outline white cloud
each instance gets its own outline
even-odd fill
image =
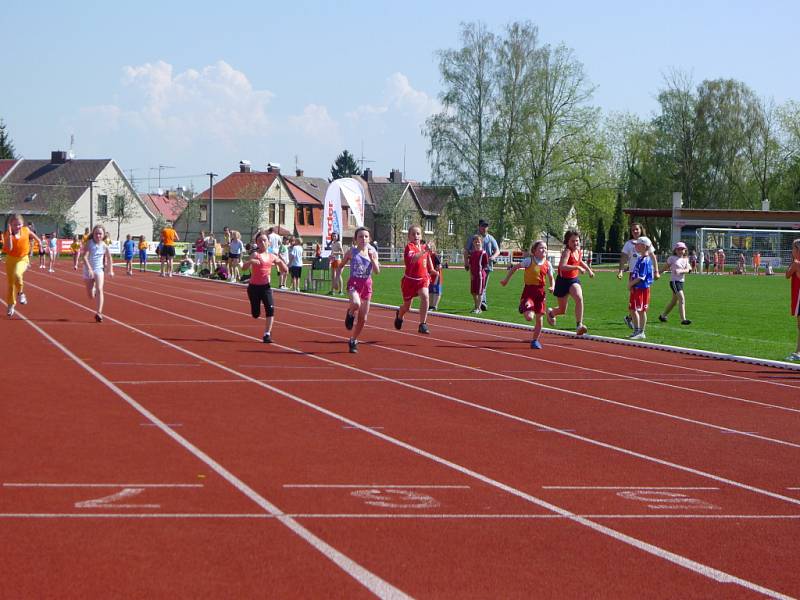
[[[414,119],[418,121],[422,121],[442,108],[438,101],[424,92],[413,88],[407,76],[399,72],[395,72],[385,80],[383,92],[383,101],[379,105],[368,104],[359,106],[354,110],[349,112],[345,115],[353,120],[378,117],[392,113],[397,113]]]
[[[322,141],[337,141],[340,136],[338,123],[330,116],[326,107],[321,105],[313,104],[309,104],[304,109],[302,114],[288,117],[288,122],[291,128],[299,132],[307,137]]]

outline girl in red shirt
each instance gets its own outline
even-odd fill
[[[401,290],[403,297],[403,303],[397,311],[394,323],[395,328],[401,330],[403,323],[403,317],[409,310],[414,297],[419,297],[420,301],[419,309],[420,321],[418,332],[427,335],[429,331],[426,321],[429,304],[429,272],[433,269],[430,256],[432,247],[422,242],[422,235],[421,228],[417,226],[411,226],[408,232],[408,243],[404,250],[405,273],[401,281]]]
[[[790,293],[791,303],[790,307],[792,316],[796,317],[798,330],[797,343],[795,352],[788,356],[787,360],[795,362],[800,361],[800,238],[793,240],[792,247],[792,263],[787,269],[785,274],[786,278],[791,280],[791,289]]]
[[[580,234],[574,230],[568,230],[563,240],[564,248],[561,254],[554,290],[554,294],[558,301],[558,307],[554,309],[548,309],[547,314],[548,323],[552,326],[556,326],[556,316],[566,313],[568,298],[572,297],[575,305],[576,335],[584,335],[589,330],[583,323],[584,306],[581,285],[579,277],[580,273],[588,272],[590,277],[594,277],[594,271],[583,261],[580,246]]]
[[[470,289],[474,302],[474,308],[472,314],[481,314],[481,298],[486,287],[488,262],[488,255],[483,249],[483,236],[479,235],[474,235],[472,242],[472,248],[469,255],[468,261],[470,276]]]

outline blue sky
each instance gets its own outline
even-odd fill
[[[647,118],[656,108],[655,98],[665,73],[674,67],[691,73],[695,81],[728,76],[745,82],[760,95],[781,102],[800,99],[796,26],[800,19],[800,3],[787,1],[579,1],[569,2],[507,1],[303,2],[155,2],[117,3],[84,1],[35,3],[5,0],[0,20],[6,54],[0,85],[0,112],[20,156],[45,159],[53,149],[67,149],[73,133],[77,158],[111,158],[136,179],[140,191],[157,186],[158,166],[162,164],[162,187],[193,184],[198,191],[206,188],[208,170],[226,176],[244,158],[262,171],[268,161],[281,163],[283,172],[293,172],[296,160],[306,175],[328,177],[334,157],[345,148],[374,162],[368,163],[378,175],[405,166],[407,177],[425,181],[429,176],[425,139],[419,132],[426,117],[437,110],[440,87],[436,51],[458,46],[460,22],[481,21],[497,33],[509,22],[529,20],[538,26],[542,42],[571,46],[596,89],[592,103],[607,111],[630,111]]]

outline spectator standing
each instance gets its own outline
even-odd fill
[[[180,240],[178,234],[172,226],[172,223],[168,221],[166,225],[161,232],[161,236],[160,271],[160,276],[165,277],[173,277],[173,263],[175,255],[175,243]]]

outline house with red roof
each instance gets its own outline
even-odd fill
[[[9,203],[0,209],[5,215],[19,213],[40,232],[58,231],[61,236],[67,222],[75,233],[81,233],[86,229],[98,224],[103,225],[114,239],[124,239],[127,234],[151,236],[155,214],[142,201],[122,171],[113,159],[73,159],[65,151],[53,151],[50,159],[0,160],[0,184]]]

